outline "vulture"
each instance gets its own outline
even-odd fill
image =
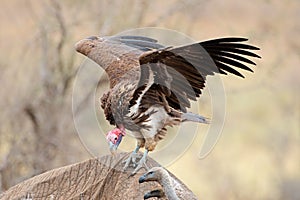
[[[179,196],[183,197],[182,196],[186,195],[185,191],[177,181],[171,177],[167,171],[164,168],[160,167],[153,167],[153,168],[139,178],[139,183],[142,183],[152,181],[156,181],[162,186],[163,190],[159,189],[153,190],[149,192],[144,195],[144,199],[148,199],[153,197],[157,197],[160,198],[165,197],[170,200],[180,200]],[[183,199],[185,198],[180,198]]]
[[[135,168],[131,174],[135,174],[140,168],[145,167],[148,152],[154,150],[158,142],[166,135],[168,126],[178,125],[183,122],[188,121],[203,123],[209,123],[208,119],[200,115],[188,111],[191,101],[196,101],[204,89],[207,76],[217,74],[232,74],[240,77],[244,77],[237,69],[253,72],[250,66],[256,65],[251,58],[261,58],[254,51],[260,48],[244,43],[249,39],[238,37],[229,37],[221,38],[179,46],[164,46],[158,43],[157,39],[141,36],[92,36],[81,40],[75,44],[76,51],[86,56],[95,62],[105,70],[109,78],[110,88],[101,98],[101,106],[104,111],[105,116],[111,125],[117,127],[109,132],[106,137],[111,153],[115,152],[125,135],[128,129],[137,140],[137,144],[135,149],[130,156],[125,162],[124,169],[128,168],[132,163]],[[136,156],[140,148],[145,148],[144,154],[140,160],[136,163]]]

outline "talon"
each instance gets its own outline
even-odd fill
[[[128,159],[127,159],[122,163],[126,163],[125,164],[123,168],[123,170],[125,170],[130,166],[131,162],[134,167],[136,164],[135,159],[136,161],[135,157],[135,153],[133,152]]]
[[[137,166],[131,174],[132,176],[136,174],[140,169],[144,167],[146,169],[148,169],[148,166],[146,165],[147,153],[148,155],[148,150],[146,149],[144,153],[142,158],[140,160]]]
[[[138,145],[136,148],[125,161],[121,162],[126,164],[124,165],[123,169],[124,171],[129,167],[132,162],[134,167],[136,166],[136,158],[138,155],[138,153],[137,153],[140,147]]]
[[[128,177],[129,178],[134,176],[135,175],[131,173]]]

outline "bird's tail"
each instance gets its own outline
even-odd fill
[[[195,122],[208,124],[210,123],[209,119],[200,115],[194,113],[188,112],[186,113],[182,113],[181,118],[182,122],[189,121]]]

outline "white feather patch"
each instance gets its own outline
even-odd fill
[[[137,113],[138,111],[138,109],[141,103],[141,101],[144,95],[150,88],[154,82],[154,78],[153,71],[151,70],[149,70],[149,79],[147,85],[140,95],[136,102],[136,104],[131,107],[130,110],[129,115],[131,115],[131,116]]]
[[[155,105],[157,106],[152,106],[144,113],[147,114],[148,114],[154,111],[155,111],[154,113],[149,116],[149,120],[148,120],[142,124],[150,127],[152,127],[148,129],[142,130],[142,135],[143,133],[144,138],[153,138],[158,132],[160,130],[165,126],[165,123],[170,117],[165,110],[163,106],[159,106]]]

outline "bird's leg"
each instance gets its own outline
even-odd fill
[[[154,150],[157,143],[154,138],[148,137],[146,138],[145,139],[145,149],[144,153],[142,157],[138,163],[136,168],[135,169],[131,174],[132,175],[136,174],[140,169],[144,167],[147,170],[149,170],[146,164],[147,156],[149,151],[153,151]]]
[[[147,171],[148,169],[148,168],[146,164],[147,156],[149,151],[146,149],[145,150],[143,156],[138,163],[138,164],[137,166],[131,174],[131,175],[135,175],[141,168],[145,167]]]
[[[125,164],[123,168],[123,170],[127,169],[129,166],[131,162],[135,165],[136,165],[136,160],[137,154],[140,148],[140,145],[137,145],[135,149],[130,155],[124,162]]]

